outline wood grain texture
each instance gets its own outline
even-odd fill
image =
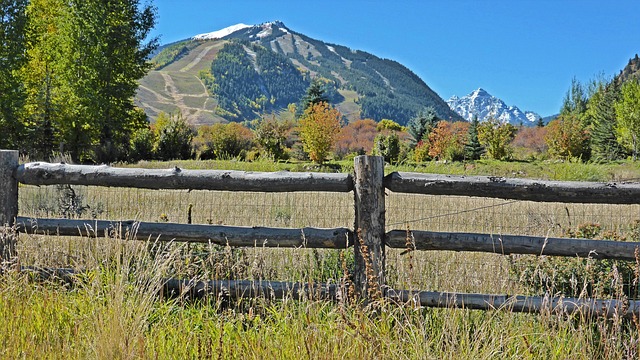
[[[348,244],[353,244],[351,230],[344,228],[325,229],[308,227],[301,228],[242,227],[238,226],[206,225],[166,223],[137,222],[132,220],[122,221],[52,219],[18,217],[17,225],[18,231],[33,234],[55,234],[63,236],[100,237],[115,237],[140,240],[212,243],[224,246],[228,245],[234,247],[281,247],[290,248],[295,247],[345,249]]]
[[[415,239],[415,250],[439,250],[485,252],[507,255],[512,254],[527,254],[576,257],[590,257],[598,259],[611,259],[636,261],[635,249],[640,249],[640,242],[631,242],[562,238],[551,238],[515,235],[505,235],[470,233],[411,231],[410,235]],[[393,230],[387,233],[386,244],[392,248],[406,248],[407,231],[403,230]]]
[[[116,168],[103,165],[99,166],[41,163],[28,163],[17,167],[17,179],[22,183],[32,185],[53,185],[58,184],[102,186],[109,187],[127,187],[151,189],[176,189],[275,192],[317,191],[336,192],[349,192],[354,188],[351,174],[337,173],[319,173],[307,172],[303,173],[282,171],[278,172],[250,172],[226,170],[185,170],[177,168],[164,170],[133,168]]]
[[[496,198],[544,202],[583,203],[630,204],[640,204],[640,183],[604,183],[592,182],[548,181],[525,179],[516,179],[486,176],[460,176],[395,172],[386,176],[384,180],[385,187],[393,192],[425,194],[430,195],[451,195]]]

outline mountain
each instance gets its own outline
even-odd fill
[[[634,58],[630,59],[628,63],[623,70],[621,70],[619,74],[614,79],[619,85],[629,80],[636,79],[640,79],[640,59],[637,53]]]
[[[289,29],[282,22],[276,21],[253,26],[240,24],[166,45],[152,59],[155,68],[141,80],[135,103],[154,119],[160,111],[171,113],[180,111],[189,122],[196,124],[206,124],[215,122],[253,120],[261,114],[286,111],[289,104],[296,103],[302,98],[313,79],[321,79],[332,103],[349,119],[368,118],[379,120],[386,118],[405,124],[425,107],[432,106],[440,118],[455,120],[462,119],[437,94],[414,73],[396,61],[380,58],[366,52],[351,49],[341,45],[325,43]]]
[[[490,95],[485,89],[480,88],[463,97],[452,96],[447,102],[451,109],[455,111],[467,121],[471,121],[476,114],[481,122],[492,116],[503,122],[515,125],[535,125],[538,120],[541,116],[531,111],[521,111],[517,106],[508,106],[501,99]]]

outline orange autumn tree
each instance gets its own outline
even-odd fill
[[[320,102],[308,107],[304,112],[299,123],[299,131],[304,150],[308,153],[311,160],[320,164],[326,160],[332,148],[341,129],[341,124],[342,114],[337,110],[325,102]]]
[[[434,130],[428,135],[429,145],[429,151],[428,153],[432,158],[440,160],[458,160],[464,158],[464,145],[470,124],[466,122],[456,122],[452,123],[447,121],[439,121]]]
[[[365,119],[361,120],[357,120],[349,124],[342,128],[340,133],[336,139],[335,151],[336,155],[342,157],[348,154],[353,153],[364,154],[371,153],[375,137],[378,133],[377,126],[378,125],[373,119]]]

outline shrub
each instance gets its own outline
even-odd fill
[[[286,142],[288,133],[291,127],[289,123],[276,121],[275,116],[271,118],[263,118],[258,124],[254,132],[255,141],[266,154],[276,160],[284,160],[288,158],[288,155],[286,151]]]
[[[376,155],[383,156],[386,162],[391,163],[396,163],[399,157],[401,148],[399,138],[397,134],[394,132],[388,135],[382,134],[377,135],[375,139],[374,154]]]
[[[533,294],[549,293],[553,295],[560,294],[573,297],[614,296],[624,295],[636,298],[639,296],[635,262],[616,260],[597,260],[592,258],[521,255],[516,256],[512,255],[510,259],[510,273]],[[601,225],[592,223],[582,224],[575,229],[566,231],[565,236],[573,238],[600,239],[619,241],[640,241],[640,221],[636,221],[631,227],[631,231],[626,238],[615,232],[602,233]]]
[[[162,160],[187,159],[191,158],[192,152],[191,143],[194,135],[194,131],[186,122],[180,114],[177,117],[171,116],[167,122],[156,121],[156,131],[158,135],[158,141],[156,151],[158,159]]]
[[[545,140],[549,148],[549,152],[551,156],[559,157],[565,159],[578,158],[587,159],[589,150],[588,144],[589,138],[588,133],[580,119],[574,115],[561,115],[547,125],[547,132]]]
[[[227,124],[216,124],[208,126],[202,126],[198,129],[198,133],[193,142],[197,157],[201,159],[219,159],[239,157],[243,153],[251,149],[253,138],[253,134],[249,129],[238,123],[232,122]]]
[[[352,153],[362,154],[371,153],[373,149],[375,139],[378,132],[376,121],[369,119],[362,120],[358,120],[349,124],[342,128],[336,139],[335,152],[336,156],[343,157],[348,154],[354,154]]]
[[[510,144],[514,137],[517,129],[512,125],[508,123],[503,123],[496,118],[490,117],[490,118],[478,126],[478,139],[486,151],[485,155],[490,159],[503,160],[510,159],[512,150]]]
[[[141,129],[137,130],[132,136],[131,141],[131,147],[129,159],[132,162],[136,162],[142,160],[149,160],[153,159],[154,155],[154,149],[156,145],[156,134],[148,127]]]

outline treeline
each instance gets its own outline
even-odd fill
[[[310,82],[295,68],[289,59],[259,45],[241,41],[230,41],[218,53],[211,67],[211,75],[213,79],[210,88],[211,93],[217,95],[219,109],[223,109],[221,115],[230,120],[254,119],[263,113],[287,107],[291,103],[297,102],[304,94]]]
[[[157,46],[157,39],[146,39],[156,20],[155,8],[136,0],[0,0],[0,148],[13,148],[36,158],[46,158],[56,151],[68,152],[76,162],[109,162],[126,159],[131,151],[131,133],[149,126],[143,110],[134,107],[133,98],[138,86],[137,80],[146,74],[150,66],[147,58]]]
[[[637,69],[638,60],[637,55],[618,76],[610,80],[601,78],[592,81],[585,85],[574,79],[564,99],[560,115],[547,126],[550,135],[558,140],[549,144],[549,150],[554,157],[577,158],[584,160],[603,161],[619,160],[631,157],[635,160],[640,150],[640,86]]]

